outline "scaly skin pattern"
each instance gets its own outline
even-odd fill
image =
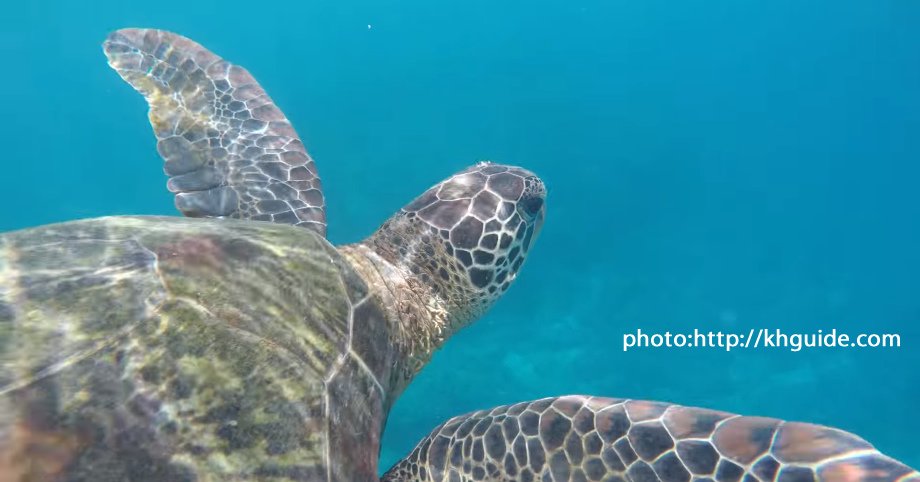
[[[157,149],[165,161],[164,170],[169,177],[168,188],[175,193],[175,206],[188,217],[225,217],[268,221],[301,226],[326,235],[325,201],[315,164],[288,120],[247,70],[224,60],[190,39],[163,30],[123,29],[112,33],[102,45],[110,65],[127,82],[145,97],[150,108],[149,118],[157,139]]]
[[[545,186],[535,174],[518,167],[482,162],[459,172],[430,188],[390,218],[369,238],[359,243],[339,248],[363,278],[393,325],[389,331],[394,334],[392,342],[401,362],[392,372],[390,401],[394,400],[439,347],[455,332],[476,320],[506,291],[517,275],[531,249],[545,218]]]
[[[396,363],[382,311],[368,294],[364,282],[326,241],[312,231],[287,225],[227,220],[135,217],[113,217],[48,226],[0,235],[0,480],[6,481],[316,481],[375,482],[389,368]]]
[[[381,482],[582,482],[587,481],[630,482],[920,482],[920,473],[878,452],[871,445],[853,434],[827,427],[654,402],[579,396],[566,396],[499,407],[452,418],[434,430],[404,459],[386,473]]]
[[[366,243],[393,264],[406,267],[424,283],[430,286],[434,296],[442,297],[457,325],[464,325],[490,307],[508,288],[524,262],[541,228],[545,215],[544,205],[546,190],[541,180],[531,172],[519,167],[483,162],[457,173],[429,189],[387,221]]]

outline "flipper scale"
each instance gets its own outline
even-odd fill
[[[653,402],[582,396],[577,395],[538,400],[455,417],[433,430],[413,452],[383,475],[382,482],[470,482],[525,481],[714,482],[912,482],[920,479],[918,472],[885,455],[857,436],[834,428],[761,417],[742,416],[705,409]],[[484,446],[482,453],[463,451],[464,446]],[[473,426],[479,430],[461,430]]]
[[[160,30],[124,29],[112,33],[103,45],[110,64],[122,78],[144,96],[150,107],[149,118],[158,142],[158,152],[165,161],[164,170],[170,178],[168,188],[176,194],[176,206],[185,215],[195,217],[226,217],[263,220],[304,226],[325,235],[326,226],[324,197],[315,164],[288,120],[247,70],[224,60],[193,41],[179,35]],[[274,200],[271,212],[262,211],[259,201]]]

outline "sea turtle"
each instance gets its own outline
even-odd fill
[[[539,178],[525,169],[489,163],[475,164],[427,190],[360,243],[335,247],[325,240],[325,203],[315,166],[288,121],[249,73],[179,35],[155,30],[126,29],[112,33],[103,44],[111,66],[149,101],[150,117],[178,209],[189,217],[111,217],[64,223],[0,235],[0,480],[92,481],[291,480],[377,481],[380,434],[394,399],[448,336],[479,316],[509,287],[522,265],[543,222],[545,189]]]
[[[393,466],[382,478],[382,482],[530,482],[534,481],[573,482],[897,482],[920,482],[918,472],[876,450],[871,444],[855,435],[829,427],[762,417],[741,416],[729,413],[665,403],[574,395],[550,398],[479,411],[449,419],[424,438],[408,456]]]
[[[396,397],[448,336],[481,315],[513,282],[545,219],[545,188],[537,176],[521,168],[480,162],[425,191],[362,242],[335,248],[325,240],[325,202],[314,164],[284,116],[246,71],[225,61],[190,40],[165,31],[130,29],[113,32],[103,45],[112,67],[148,99],[151,120],[178,209],[189,217],[109,217],[34,228],[0,235],[0,481],[275,481],[378,482],[377,457],[385,418]],[[906,480],[909,469],[879,454],[857,437],[832,429],[653,403],[582,397],[538,400],[467,415],[446,422],[384,476],[383,481],[681,480],[756,481],[841,480]]]

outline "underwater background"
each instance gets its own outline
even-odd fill
[[[550,189],[546,226],[516,284],[486,317],[453,338],[399,400],[387,424],[381,467],[386,468],[440,422],[462,412],[546,396],[574,393],[660,400],[744,413],[827,424],[855,432],[907,464],[920,468],[920,292],[920,2],[820,0],[545,1],[315,0],[259,2],[232,0],[133,2],[106,0],[90,2],[11,2],[1,15],[0,231],[108,214],[175,214],[141,98],[108,67],[99,45],[109,31],[123,27],[154,27],[178,31],[250,70],[295,125],[317,162],[327,195],[330,238],[335,244],[360,240],[426,187],[482,158],[525,166],[541,175]],[[740,331],[762,327],[797,332],[899,333],[901,348],[773,350],[667,349],[621,350],[624,332]]]

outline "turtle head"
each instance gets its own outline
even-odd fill
[[[519,272],[541,228],[544,219],[546,190],[543,183],[535,174],[521,168],[489,163],[481,163],[457,173],[429,189],[393,216],[368,240],[367,245],[388,261],[410,275],[413,281],[428,289],[439,307],[446,311],[450,333],[472,322],[506,291]]]

